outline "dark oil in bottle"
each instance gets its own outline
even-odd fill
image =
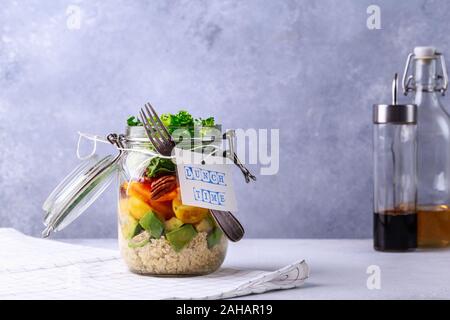
[[[417,248],[417,216],[416,212],[407,212],[399,210],[389,210],[379,213],[374,213],[374,248],[379,251],[409,251]]]

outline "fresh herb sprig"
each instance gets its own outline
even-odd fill
[[[193,131],[194,126],[209,127],[215,127],[215,121],[214,117],[209,117],[205,119],[199,118],[195,118],[188,112],[184,110],[181,110],[177,113],[173,114],[169,113],[163,114],[159,117],[171,134],[177,129],[182,128],[188,129],[189,131]],[[142,122],[135,116],[132,116],[127,119],[128,126],[143,126]]]
[[[136,117],[134,116],[132,116],[127,119],[127,125],[131,127],[136,126],[142,126],[142,122]]]

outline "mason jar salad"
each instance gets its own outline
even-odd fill
[[[150,155],[139,151],[152,149],[141,122],[136,117],[130,117],[127,122],[127,133],[125,137],[126,154],[122,158],[119,183],[118,211],[119,241],[121,254],[130,270],[137,273],[160,275],[197,275],[210,273],[218,269],[224,260],[227,247],[227,240],[211,215],[208,209],[186,205],[182,203],[177,177],[175,164],[170,158]],[[196,125],[200,125],[204,128],[210,128],[215,127],[214,118],[200,119],[194,119],[187,111],[181,111],[176,114],[165,114],[160,117],[167,129],[171,132],[176,129],[183,128],[190,131]]]

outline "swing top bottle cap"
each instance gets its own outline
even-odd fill
[[[396,73],[392,84],[392,104],[375,104],[373,107],[373,124],[385,124],[389,123],[396,124],[417,124],[417,105],[413,104],[397,104],[398,80],[398,76]]]
[[[436,53],[436,49],[435,47],[427,46],[422,46],[420,47],[415,47],[414,50],[414,54],[416,59],[430,59],[434,58]]]

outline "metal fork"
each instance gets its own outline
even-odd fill
[[[155,148],[161,155],[170,156],[175,144],[170,134],[161,121],[158,115],[149,102],[141,109],[140,114],[141,120],[148,137]],[[217,224],[222,230],[229,240],[236,242],[240,240],[244,236],[245,230],[237,219],[232,213],[228,211],[210,210],[210,212]]]
[[[164,156],[170,156],[175,144],[172,137],[166,128],[153,108],[149,102],[140,110],[140,117],[148,137],[155,148],[157,152]]]

